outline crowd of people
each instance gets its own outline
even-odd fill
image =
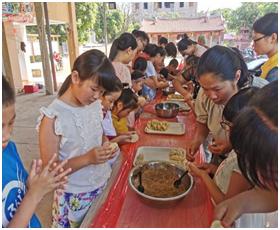
[[[62,85],[55,100],[50,105],[41,108],[37,124],[39,135],[40,160],[34,160],[29,174],[25,170],[14,142],[10,141],[15,117],[15,93],[3,75],[2,80],[2,202],[3,208],[2,223],[3,227],[41,227],[39,220],[34,214],[35,208],[47,192],[54,191],[54,199],[52,211],[52,227],[79,227],[91,204],[103,191],[111,174],[113,164],[121,153],[119,148],[112,147],[112,143],[122,144],[131,142],[132,137],[135,133],[134,124],[144,106],[154,99],[159,91],[172,85],[182,95],[196,117],[196,128],[192,141],[186,144],[189,171],[195,176],[200,177],[209,191],[215,206],[215,219],[220,220],[224,227],[277,227],[278,171],[277,139],[278,133],[278,14],[270,13],[257,20],[253,26],[253,45],[257,54],[266,54],[269,58],[262,68],[262,73],[260,77],[251,76],[238,49],[217,45],[209,48],[185,36],[176,44],[161,36],[157,45],[150,43],[149,37],[144,31],[135,30],[131,33],[124,33],[114,40],[108,57],[99,50],[93,49],[81,54],[75,61],[71,72]],[[202,144],[208,161],[200,165],[194,164],[194,158]],[[178,51],[184,58],[184,63],[180,66],[176,58]],[[168,65],[163,66],[166,55],[173,58]]]

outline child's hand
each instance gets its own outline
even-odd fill
[[[138,104],[141,108],[142,107],[146,104],[146,101],[145,97],[141,96],[139,96],[138,99]]]
[[[190,162],[188,162],[187,165],[188,170],[193,174],[196,176],[201,177],[204,175],[202,174],[206,174],[206,171],[203,170],[198,168],[194,163]]]
[[[36,199],[41,200],[45,194],[55,189],[63,189],[65,184],[67,183],[67,176],[65,176],[71,172],[71,168],[64,170],[63,167],[67,162],[67,160],[65,160],[58,164],[54,162],[56,159],[57,155],[55,153],[48,163],[43,169],[42,166],[42,161],[41,159],[33,161],[30,173],[28,179],[29,188],[29,192],[33,194],[34,195]],[[53,169],[51,169],[51,165],[53,165]]]
[[[93,164],[100,164],[106,162],[111,157],[112,153],[112,151],[109,142],[105,142],[102,147],[96,147],[94,148],[89,152],[90,156],[90,163]]]
[[[30,188],[30,184],[35,176],[38,174],[40,174],[43,168],[42,167],[42,161],[40,160],[34,159],[32,162],[29,175],[26,182],[27,186],[27,190],[28,189]]]
[[[120,135],[117,137],[118,139],[117,138],[118,142],[130,142],[131,138],[131,135],[133,134],[121,134],[123,135]]]

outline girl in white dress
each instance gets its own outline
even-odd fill
[[[72,167],[72,172],[64,191],[55,191],[53,207],[52,213],[53,223],[52,227],[79,227],[93,200],[102,192],[111,173],[111,167],[108,160],[114,157],[110,145],[106,143],[103,135],[102,122],[102,108],[99,98],[105,91],[112,91],[116,77],[113,66],[105,55],[98,50],[93,49],[82,54],[76,59],[71,73],[66,79],[60,89],[57,98],[47,107],[40,108],[41,115],[38,121],[40,152],[43,163],[46,164],[51,158],[54,152],[59,154],[59,161],[69,159],[66,168]]]

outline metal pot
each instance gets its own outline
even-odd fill
[[[139,195],[140,200],[144,203],[148,205],[152,205],[154,207],[162,208],[171,207],[175,205],[189,193],[193,185],[193,177],[189,174],[187,174],[182,180],[182,184],[180,185],[184,186],[184,192],[178,195],[163,198],[159,197],[154,197],[146,194],[139,191],[138,192],[137,186],[138,188],[139,182],[138,175],[141,170],[142,172],[146,169],[151,169],[155,170],[161,167],[167,167],[168,171],[175,174],[179,177],[185,172],[185,169],[181,168],[181,167],[170,162],[164,161],[151,161],[141,165],[137,166],[132,169],[129,174],[128,181],[129,179],[129,184],[132,190]],[[143,173],[142,175],[142,181],[145,180]]]
[[[171,103],[168,102],[164,103],[159,103],[155,105],[155,109],[157,116],[165,118],[171,118],[176,117],[179,111],[179,105],[175,103]]]

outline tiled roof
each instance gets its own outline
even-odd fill
[[[226,28],[224,28],[224,24],[221,18],[222,17],[210,17],[205,21],[205,17],[200,17],[202,18],[191,18],[185,19],[187,18],[175,19],[157,19],[154,24],[154,20],[146,20],[144,19],[142,23],[141,30],[145,31],[147,33],[176,33],[193,32],[214,31],[222,31]]]

